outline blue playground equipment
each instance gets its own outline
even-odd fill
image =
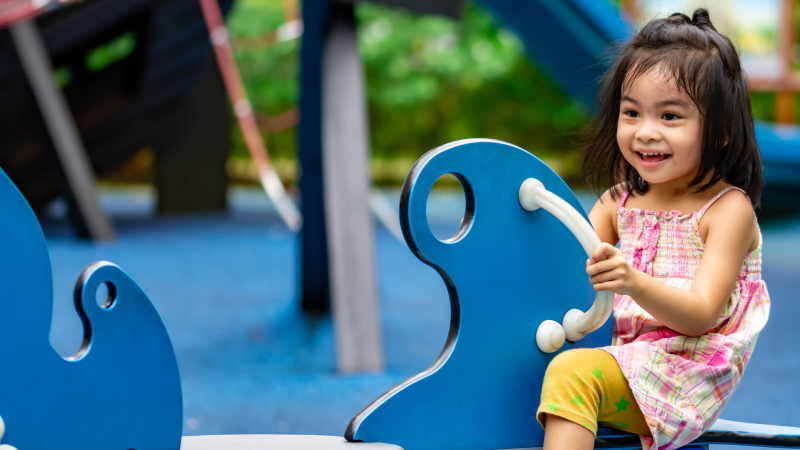
[[[404,236],[412,252],[441,275],[451,298],[451,327],[443,352],[429,368],[388,390],[356,415],[347,428],[346,438],[353,441],[388,442],[402,446],[405,450],[530,448],[543,445],[543,431],[534,421],[546,365],[559,349],[606,346],[611,340],[611,325],[601,297],[585,315],[589,324],[575,317],[570,307],[588,308],[595,294],[584,273],[587,245],[592,245],[580,223],[590,224],[571,190],[548,166],[522,148],[498,141],[475,139],[454,142],[430,151],[418,160],[407,177],[401,193],[400,215]],[[442,241],[434,236],[427,222],[426,209],[427,197],[436,179],[450,172],[461,181],[466,197],[466,213],[461,227],[452,238]],[[781,447],[800,447],[800,428],[776,427],[719,420],[696,444],[727,443]],[[598,433],[596,448],[640,448],[639,436],[604,428]]]
[[[443,352],[430,368],[385,393],[358,415],[347,428],[347,439],[397,443],[408,450],[444,448],[461,449],[522,448],[542,445],[543,431],[534,421],[546,366],[554,355],[537,350],[536,337],[539,324],[548,319],[562,320],[566,298],[575,306],[589,308],[595,294],[585,275],[586,254],[579,243],[556,217],[544,211],[528,212],[519,206],[519,188],[528,177],[540,180],[548,190],[566,201],[574,210],[583,210],[571,190],[547,165],[520,148],[496,141],[472,140],[450,143],[427,153],[415,164],[405,181],[401,196],[401,223],[407,244],[419,259],[436,269],[447,284],[451,305],[450,331]],[[464,187],[467,209],[461,228],[450,240],[439,241],[428,227],[426,208],[428,194],[438,178],[447,173],[455,174]],[[612,325],[609,320],[602,328],[566,348],[603,346],[611,341]]]
[[[0,172],[0,235],[4,241],[0,267],[0,343],[0,414],[6,425],[5,443],[24,449],[71,449],[94,450],[125,449],[177,449],[180,445],[183,415],[180,378],[172,344],[159,316],[146,295],[126,273],[109,262],[98,262],[90,265],[81,274],[75,286],[75,305],[84,327],[83,345],[72,357],[64,359],[52,348],[49,338],[53,304],[52,273],[46,242],[36,217],[23,196],[4,172]],[[97,301],[98,288],[104,283],[108,294]]]
[[[487,450],[541,446],[542,432],[532,419],[546,366],[557,349],[606,345],[611,337],[611,324],[602,299],[574,322],[558,323],[570,307],[588,308],[594,295],[583,271],[588,232],[578,224],[587,219],[569,188],[544,163],[518,147],[497,141],[477,139],[452,143],[433,150],[419,160],[406,179],[401,200],[402,227],[409,247],[422,261],[436,269],[446,283],[451,299],[451,327],[444,350],[430,368],[387,391],[353,419],[345,433],[348,443],[342,437],[261,435],[239,436],[203,436],[181,439],[182,401],[180,380],[172,345],[156,311],[134,281],[110,262],[92,263],[79,278],[75,292],[77,310],[85,325],[84,346],[66,361],[53,350],[48,340],[52,295],[51,269],[43,234],[28,204],[4,173],[0,172],[0,230],[7,244],[0,261],[3,284],[0,359],[0,414],[7,425],[4,442],[22,450],[51,449],[221,450],[246,448],[390,450],[442,449]],[[468,202],[464,223],[453,238],[440,242],[431,232],[424,209],[431,186],[444,173],[455,173],[463,184]],[[747,424],[720,420],[695,444],[726,443],[780,447],[800,447],[800,428]],[[638,436],[602,428],[596,442],[597,448],[638,448]],[[97,289],[105,282],[109,295],[96,300]]]

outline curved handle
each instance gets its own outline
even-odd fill
[[[601,242],[591,225],[585,220],[583,216],[568,203],[556,195],[546,190],[543,184],[538,180],[530,178],[524,181],[519,192],[519,202],[523,209],[530,211],[542,208],[551,213],[563,223],[576,237],[589,258],[594,250]],[[563,330],[567,340],[574,342],[580,340],[587,334],[600,328],[611,315],[614,297],[613,291],[602,291],[597,293],[595,301],[591,308],[585,313],[577,309],[573,309],[567,312],[562,321]],[[546,321],[541,324],[536,334],[551,335],[553,326],[552,321]],[[537,340],[537,344],[543,352],[550,353],[559,350],[562,345],[544,345]]]

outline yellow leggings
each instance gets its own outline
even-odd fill
[[[544,428],[547,414],[558,416],[583,426],[596,435],[599,421],[613,428],[641,435],[651,435],[650,431],[628,385],[614,357],[601,349],[576,349],[561,353],[552,360],[547,369],[542,390],[541,401],[537,414],[537,419]]]

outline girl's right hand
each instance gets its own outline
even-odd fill
[[[629,265],[621,250],[607,243],[602,243],[593,251],[591,259],[587,261],[586,272],[596,291],[613,291],[617,294],[634,297],[639,291],[642,272],[635,269]]]

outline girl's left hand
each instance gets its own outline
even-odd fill
[[[589,280],[596,291],[613,291],[617,294],[624,295],[635,296],[639,289],[640,272],[629,265],[621,251],[615,247],[607,243],[602,243],[594,251],[591,259],[587,261],[586,273],[590,276]]]

